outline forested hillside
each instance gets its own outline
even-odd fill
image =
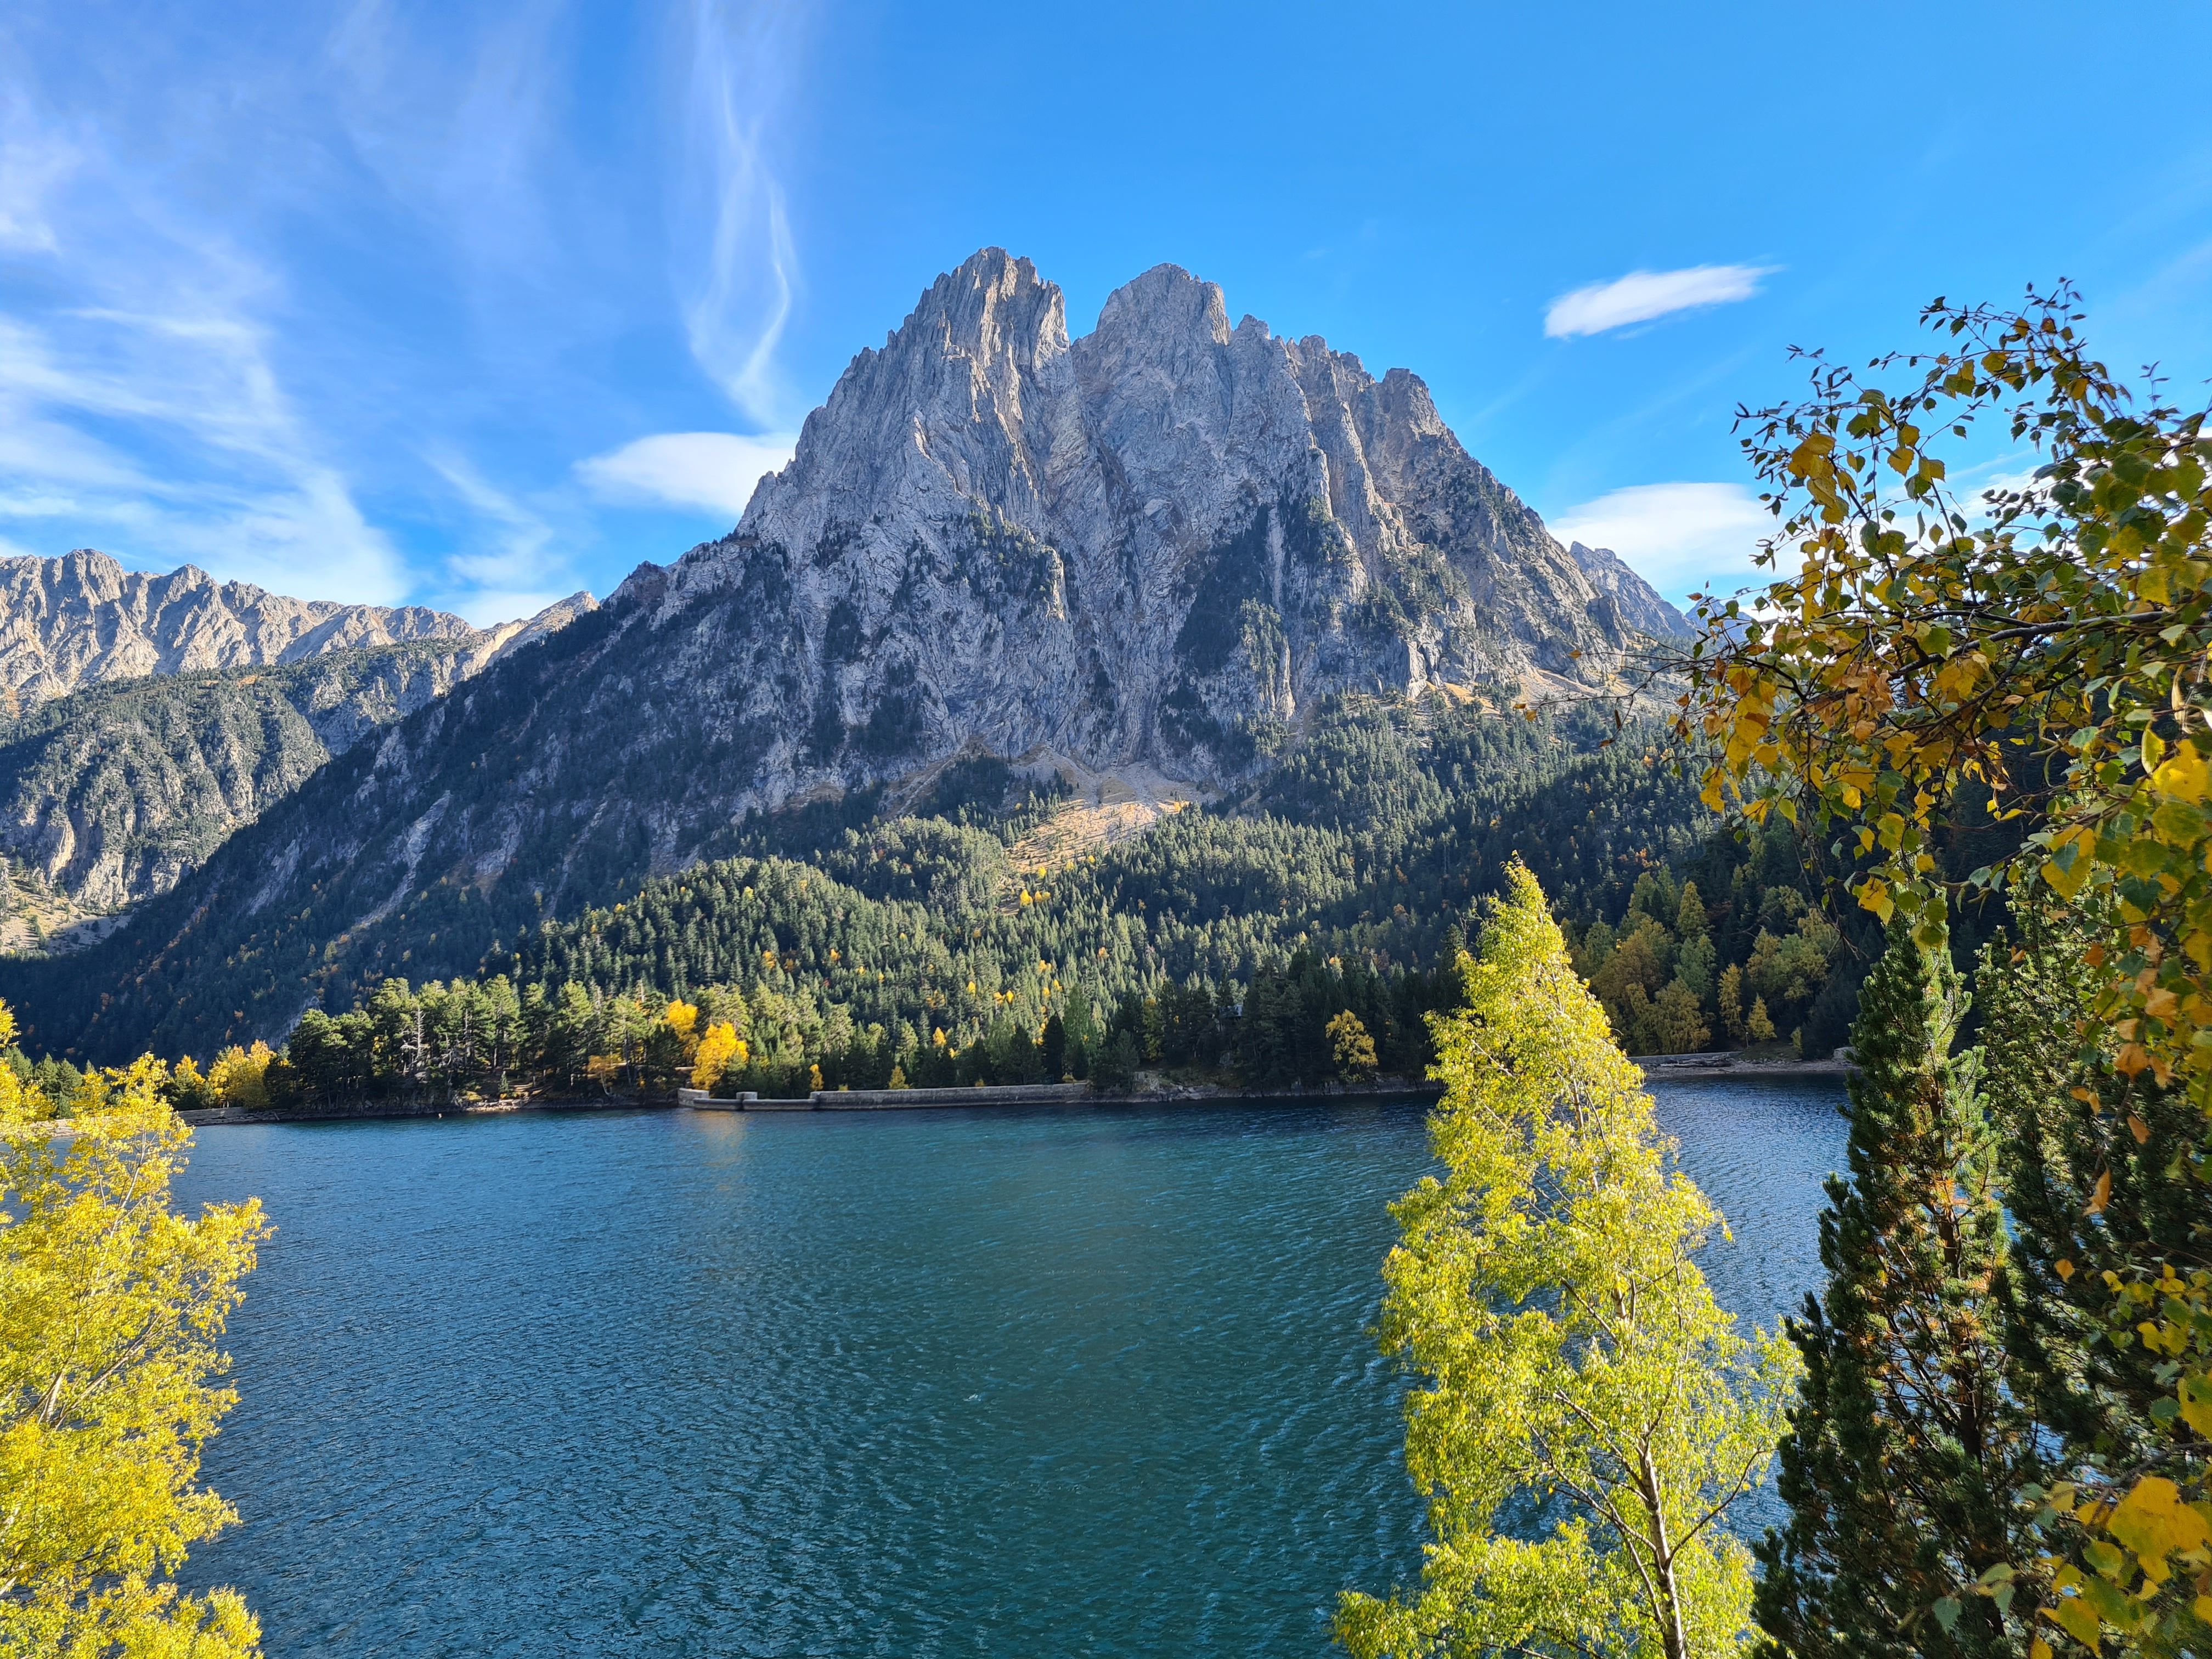
[[[1417,1073],[1429,1060],[1425,1013],[1456,998],[1452,964],[1479,901],[1518,855],[1558,894],[1626,1042],[1662,1050],[1786,1036],[1809,1012],[1849,1006],[1854,958],[1810,898],[1794,840],[1773,831],[1748,847],[1715,833],[1649,726],[1613,727],[1589,715],[1528,723],[1447,703],[1346,696],[1250,798],[1172,813],[1140,836],[1071,854],[1054,830],[1078,809],[1057,777],[1040,782],[993,758],[949,767],[905,814],[878,817],[873,792],[746,823],[726,856],[609,894],[609,902],[494,945],[465,973],[415,984],[398,973],[308,1012],[273,1075],[276,1087],[316,1098],[384,1090],[493,1095],[510,1088],[665,1087],[697,1067],[702,1033],[725,1027],[729,1051],[699,1075],[773,1094],[821,1086],[1024,1080],[1069,1074],[1122,1080],[1140,1064],[1235,1075],[1255,1088],[1305,1085],[1380,1070]]]
[[[0,853],[11,878],[0,894],[0,948],[40,949],[60,925],[118,909],[167,890],[240,826],[295,789],[334,755],[441,696],[479,665],[489,651],[442,639],[340,652],[273,667],[165,674],[85,687],[46,702],[0,730]]]

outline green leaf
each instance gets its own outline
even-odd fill
[[[2065,1598],[2044,1611],[2070,1635],[2094,1652],[2098,1649],[2100,1638],[2100,1622],[2094,1613],[2080,1598]]]

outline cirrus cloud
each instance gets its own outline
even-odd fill
[[[1546,337],[1560,338],[1597,334],[1682,311],[1743,301],[1758,294],[1759,280],[1780,267],[1719,264],[1657,272],[1638,270],[1612,281],[1578,288],[1553,300],[1546,311]]]
[[[772,434],[750,436],[714,432],[654,434],[577,464],[577,475],[594,494],[611,501],[704,509],[740,517],[763,476],[779,471],[792,459],[795,434]]]

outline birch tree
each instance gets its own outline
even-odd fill
[[[151,1058],[110,1073],[103,1115],[76,1124],[66,1143],[36,1124],[43,1106],[0,1066],[0,1659],[161,1656],[163,1659],[242,1659],[259,1653],[257,1621],[234,1591],[183,1595],[169,1580],[188,1548],[236,1519],[228,1504],[198,1480],[201,1449],[236,1398],[222,1380],[228,1361],[217,1345],[265,1230],[258,1202],[210,1206],[194,1218],[173,1208],[169,1186],[191,1136],[158,1095],[163,1068]],[[12,1036],[13,1018],[0,1006],[0,1047]]]
[[[1603,1009],[1576,975],[1535,878],[1517,864],[1485,924],[1463,1012],[1432,1018],[1445,1093],[1431,1122],[1443,1176],[1425,1179],[1394,1207],[1402,1239],[1387,1260],[1380,1340],[1422,1379],[1407,1400],[1408,1470],[1428,1503],[1431,1533],[1419,1589],[1382,1599],[1347,1592],[1335,1621],[1338,1641],[1355,1656],[1648,1656],[1695,1659],[1743,1652],[1752,1642],[1752,1553],[1727,1527],[1730,1510],[1757,1488],[1772,1456],[1800,1362],[1780,1333],[1744,1334],[1716,1302],[1693,1256],[1723,1224],[1712,1205],[1674,1164],[1637,1070],[1613,1042]]]

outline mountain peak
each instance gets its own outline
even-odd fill
[[[1035,357],[1040,350],[1066,349],[1065,300],[1058,286],[1041,280],[1032,262],[993,246],[978,251],[954,270],[941,276],[926,290],[905,323],[888,337],[884,354],[937,347],[987,360],[1008,349]]]
[[[1127,332],[1171,333],[1209,338],[1214,345],[1226,345],[1231,334],[1222,289],[1218,285],[1199,279],[1178,265],[1161,263],[1111,292],[1102,309],[1094,339]]]
[[[817,784],[850,787],[975,743],[1008,756],[1042,745],[1095,767],[1139,759],[1203,786],[1227,784],[1258,763],[1257,732],[1335,689],[1417,692],[1437,682],[1502,698],[1528,676],[1602,677],[1624,642],[1619,617],[1528,508],[1457,444],[1419,378],[1401,368],[1380,379],[1316,335],[1289,341],[1251,318],[1232,328],[1220,288],[1164,263],[1113,290],[1091,334],[1069,339],[1061,292],[1024,261],[993,247],[934,281],[882,349],[860,353],[804,427],[791,467],[762,482],[733,535],[687,553],[658,596],[635,577],[624,588],[665,626],[711,594],[748,595],[777,641],[757,671],[786,687],[758,716],[789,738],[772,744],[756,800],[764,805]]]

